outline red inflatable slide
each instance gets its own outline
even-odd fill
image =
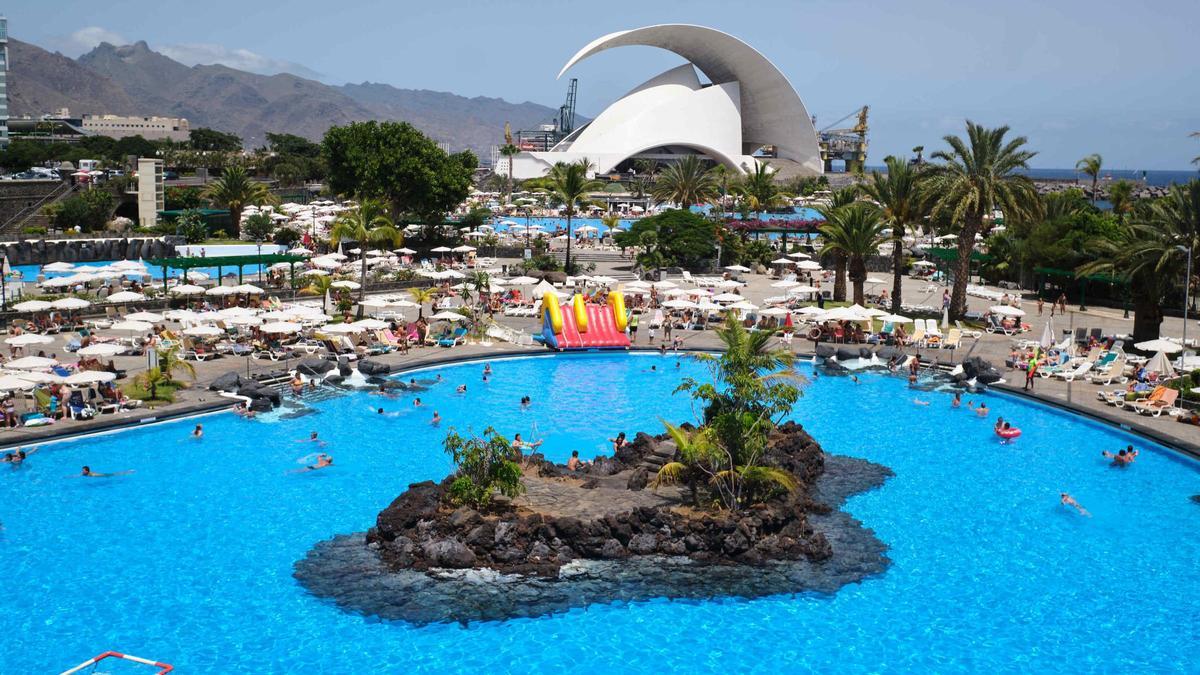
[[[559,306],[556,297],[548,293],[543,300],[543,324],[542,339],[547,346],[554,350],[609,348],[630,348],[630,341],[617,321],[618,309],[623,313],[623,302],[618,301],[605,305],[586,304],[580,299]],[[578,317],[577,310],[583,313],[582,329]]]

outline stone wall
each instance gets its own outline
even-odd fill
[[[175,255],[176,245],[183,245],[183,239],[175,237],[141,238],[124,238],[115,237],[100,239],[76,239],[26,240],[0,244],[0,255],[7,255],[10,265],[45,264],[53,262],[86,262],[128,259],[132,260],[168,257]]]
[[[6,223],[23,211],[34,205],[61,187],[62,182],[57,180],[6,180],[0,182],[0,225]]]

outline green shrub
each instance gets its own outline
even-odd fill
[[[450,486],[450,498],[453,503],[469,505],[478,508],[485,507],[491,502],[494,491],[511,498],[524,493],[524,486],[521,482],[521,468],[514,460],[510,443],[491,427],[484,429],[484,437],[473,436],[466,438],[451,430],[444,442],[444,449],[453,459],[457,468],[457,476]]]

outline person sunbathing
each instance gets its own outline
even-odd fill
[[[579,454],[578,450],[574,450],[566,465],[568,470],[572,471],[576,471],[589,464],[579,459]]]
[[[1083,507],[1068,493],[1062,492],[1060,495],[1060,504],[1074,508],[1083,516],[1089,517],[1092,515]]]
[[[515,450],[519,450],[528,449],[532,450],[538,448],[545,441],[541,440],[534,442],[527,442],[522,439],[520,433],[516,433],[510,446]]]

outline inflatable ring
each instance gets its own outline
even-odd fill
[[[807,334],[808,339],[815,341],[819,340],[821,333],[819,328],[813,327]]]
[[[1000,437],[1007,440],[1015,439],[1021,435],[1021,431],[1019,428],[1011,427],[1007,429],[996,430],[996,434]]]

